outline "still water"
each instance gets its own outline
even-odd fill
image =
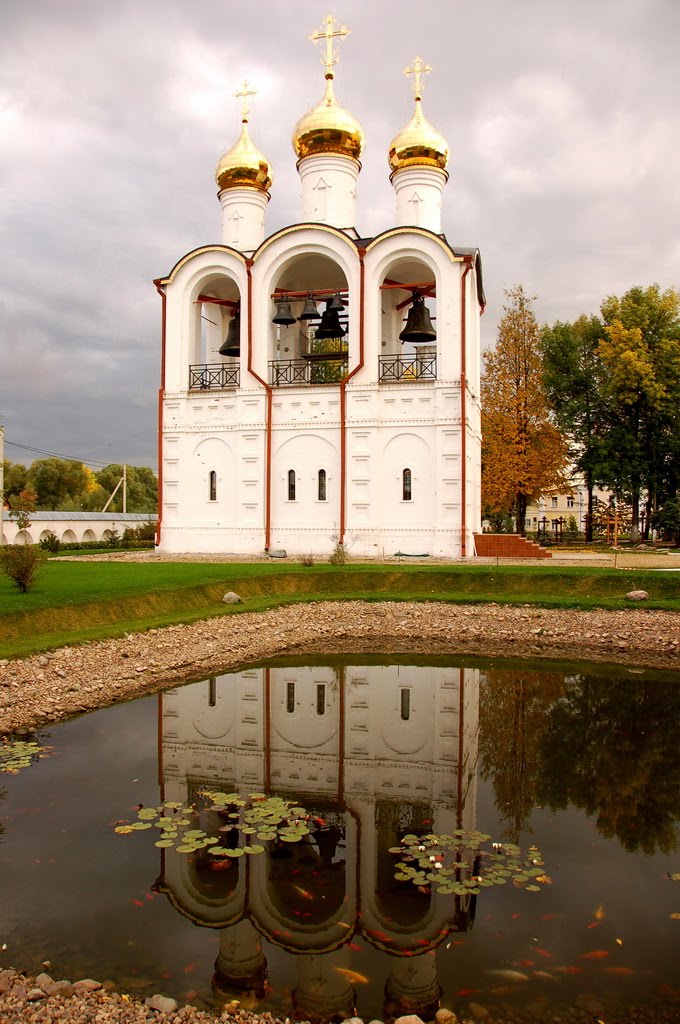
[[[599,676],[593,670],[538,672],[524,665],[388,663],[385,658],[316,664],[278,662],[223,675],[82,717],[38,734],[50,755],[0,780],[0,947],[0,965],[33,969],[48,957],[56,977],[111,979],[123,990],[142,995],[157,991],[200,1005],[229,1001],[303,1019],[393,1018],[407,1011],[431,1017],[439,1004],[464,1013],[472,1000],[486,1006],[530,1007],[537,1015],[567,1004],[596,1007],[680,1005],[680,882],[670,876],[680,873],[680,678],[624,670]],[[256,808],[264,793],[296,806],[298,841],[267,840],[267,825],[241,833],[234,823],[243,810],[234,793]],[[452,845],[457,892],[446,891],[451,878],[413,880],[414,849],[433,834]],[[172,829],[155,824],[161,815],[183,815],[199,848],[179,853]],[[516,860],[538,865],[529,881],[519,867],[489,880],[508,843],[520,846]],[[122,822],[137,823],[139,807],[160,809],[148,828],[117,834]],[[235,848],[251,845],[252,855],[216,856],[200,837]],[[231,803],[215,807],[205,791],[228,793]]]

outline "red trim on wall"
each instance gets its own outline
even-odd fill
[[[159,279],[154,279],[154,283],[162,301],[162,332],[161,355],[161,374],[158,398],[158,424],[157,428],[158,464],[157,470],[158,474],[158,514],[156,526],[156,546],[160,543],[161,535],[163,496],[163,406],[165,390],[166,356],[166,303],[167,297],[165,291],[162,287]]]
[[[466,307],[466,278],[472,267],[471,259],[467,258],[464,272],[461,278],[461,363],[460,386],[461,448],[461,556],[466,558],[466,476],[467,472],[466,429],[466,337],[467,324]]]
[[[338,542],[343,545],[346,526],[346,478],[347,474],[346,463],[346,386],[350,379],[364,367],[364,325],[365,267],[364,260],[366,249],[358,249],[360,265],[359,325],[359,362],[343,379],[340,384],[340,520]]]
[[[459,699],[458,732],[458,754],[457,777],[457,807],[456,812],[457,828],[461,830],[462,826],[464,803],[463,783],[464,775],[464,757],[465,753],[464,736],[465,721],[464,712],[465,690],[465,669],[459,668]]]
[[[272,458],[272,427],[273,393],[271,386],[254,370],[252,365],[253,347],[252,308],[252,295],[253,291],[252,276],[253,259],[246,259],[247,281],[247,299],[248,321],[247,335],[248,341],[248,372],[265,388],[267,396],[266,409],[265,469],[265,551],[269,551],[271,540],[271,492]]]

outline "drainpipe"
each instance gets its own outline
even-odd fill
[[[365,268],[364,259],[366,251],[364,247],[358,250],[360,265],[359,317],[359,363],[340,381],[340,509],[339,544],[343,544],[346,525],[346,447],[346,385],[351,379],[364,365],[364,306],[365,284]]]
[[[466,477],[467,469],[466,460],[467,456],[466,445],[466,339],[467,318],[466,313],[466,278],[472,267],[472,261],[469,256],[465,261],[465,269],[461,278],[461,357],[460,390],[461,442],[461,557],[466,557]]]
[[[163,406],[165,390],[166,358],[166,304],[167,298],[165,290],[161,287],[161,279],[154,279],[154,283],[162,301],[162,336],[161,359],[161,376],[158,397],[158,424],[157,428],[158,462],[158,511],[155,542],[157,546],[160,544],[162,519],[163,486]]]
[[[266,425],[265,460],[265,551],[269,551],[271,539],[271,480],[272,458],[272,427],[273,393],[272,387],[253,369],[252,360],[253,350],[252,307],[252,273],[253,259],[246,259],[247,281],[248,338],[248,371],[266,390]]]

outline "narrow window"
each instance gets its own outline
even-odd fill
[[[316,705],[317,715],[323,715],[325,712],[325,693],[326,689],[325,684],[317,684],[316,689]]]
[[[288,475],[288,501],[295,501],[296,497],[296,475],[294,470],[289,470]]]
[[[557,509],[558,505],[558,498],[556,497],[552,497],[551,502],[552,500],[552,507]]]
[[[292,682],[287,683],[286,706],[287,713],[293,713],[295,706],[295,683]]]
[[[400,691],[401,699],[401,719],[405,721],[410,719],[410,690],[406,688],[402,688]]]
[[[209,682],[209,707],[215,707],[217,700],[216,677],[210,677]]]
[[[318,501],[326,501],[327,496],[326,483],[326,472],[323,468],[318,471]]]
[[[209,501],[217,501],[217,479],[215,471],[210,471],[209,478]]]
[[[403,470],[402,478],[403,476],[402,485],[402,498],[404,501],[408,501],[412,500],[412,476],[410,468],[407,468]]]

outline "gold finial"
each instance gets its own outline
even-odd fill
[[[339,60],[339,52],[335,49],[333,41],[335,38],[344,39],[350,34],[350,30],[344,26],[333,27],[339,25],[334,17],[329,13],[322,23],[325,28],[317,30],[308,38],[316,44],[325,38],[326,42],[326,52],[321,57],[321,63],[326,67],[326,77],[333,77],[332,68]]]
[[[257,90],[251,87],[250,86],[246,78],[245,77],[239,88],[234,94],[235,97],[241,99],[241,119],[244,124],[248,121],[249,107],[248,97],[256,95]]]
[[[423,78],[432,71],[432,67],[421,60],[420,56],[416,56],[412,64],[404,69],[404,74],[409,77],[413,76],[412,86],[416,100],[422,99],[422,94],[424,83]]]

